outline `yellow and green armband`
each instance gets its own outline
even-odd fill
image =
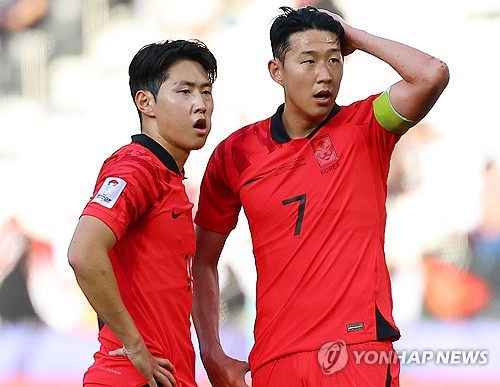
[[[399,134],[403,134],[404,133],[417,123],[404,117],[397,112],[392,105],[389,98],[389,94],[390,88],[373,101],[373,107],[375,116],[379,124],[388,131]]]

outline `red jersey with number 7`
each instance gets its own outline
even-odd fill
[[[195,224],[211,231],[227,234],[236,226],[239,210],[243,208],[249,223],[257,272],[256,320],[254,329],[255,341],[249,360],[253,371],[270,361],[294,353],[317,350],[326,342],[343,340],[347,343],[359,343],[377,340],[397,340],[400,334],[393,320],[391,286],[383,248],[386,216],[387,179],[391,154],[400,136],[387,131],[378,124],[373,112],[374,97],[342,107],[336,106],[324,122],[306,138],[290,139],[282,125],[283,104],[274,116],[238,130],[217,146],[209,161],[202,183]]]

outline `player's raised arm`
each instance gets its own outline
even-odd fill
[[[358,49],[372,55],[387,63],[403,78],[390,88],[389,99],[392,106],[397,113],[408,120],[416,123],[428,113],[447,85],[449,80],[449,71],[447,65],[442,61],[426,53],[402,43],[376,36],[360,29],[355,28],[346,23],[341,17],[330,12],[322,10],[340,22],[344,28],[345,40],[344,55],[347,55]]]

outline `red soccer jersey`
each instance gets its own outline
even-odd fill
[[[338,340],[353,343],[400,338],[393,320],[390,280],[383,249],[386,212],[387,179],[391,154],[399,137],[382,128],[374,117],[372,103],[377,95],[345,107],[335,107],[324,123],[307,138],[289,139],[281,120],[283,105],[273,117],[242,128],[231,135],[215,149],[203,179],[195,223],[211,231],[227,234],[235,227],[241,206],[245,211],[251,232],[257,273],[257,315],[254,332],[255,343],[250,356],[250,363],[254,371],[267,362],[292,353],[317,350],[327,342]]]
[[[190,333],[190,317],[192,302],[192,283],[191,270],[192,258],[195,251],[195,239],[192,218],[192,206],[185,192],[183,177],[171,155],[155,141],[145,135],[135,135],[132,143],[123,147],[106,160],[99,174],[94,194],[84,210],[82,215],[91,215],[105,222],[116,235],[117,242],[109,254],[123,300],[148,348],[155,357],[167,358],[177,367],[175,377],[186,386],[196,386],[194,374],[194,353]],[[85,374],[84,382],[101,383],[113,386],[143,386],[147,382],[127,358],[119,357],[110,357],[107,352],[123,346],[109,328],[105,324],[99,332],[100,350],[94,356],[95,362]]]

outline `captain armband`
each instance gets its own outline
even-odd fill
[[[373,101],[373,106],[375,117],[380,125],[387,130],[393,133],[400,134],[404,133],[417,123],[404,117],[397,112],[392,105],[389,98],[389,94],[390,88]]]

